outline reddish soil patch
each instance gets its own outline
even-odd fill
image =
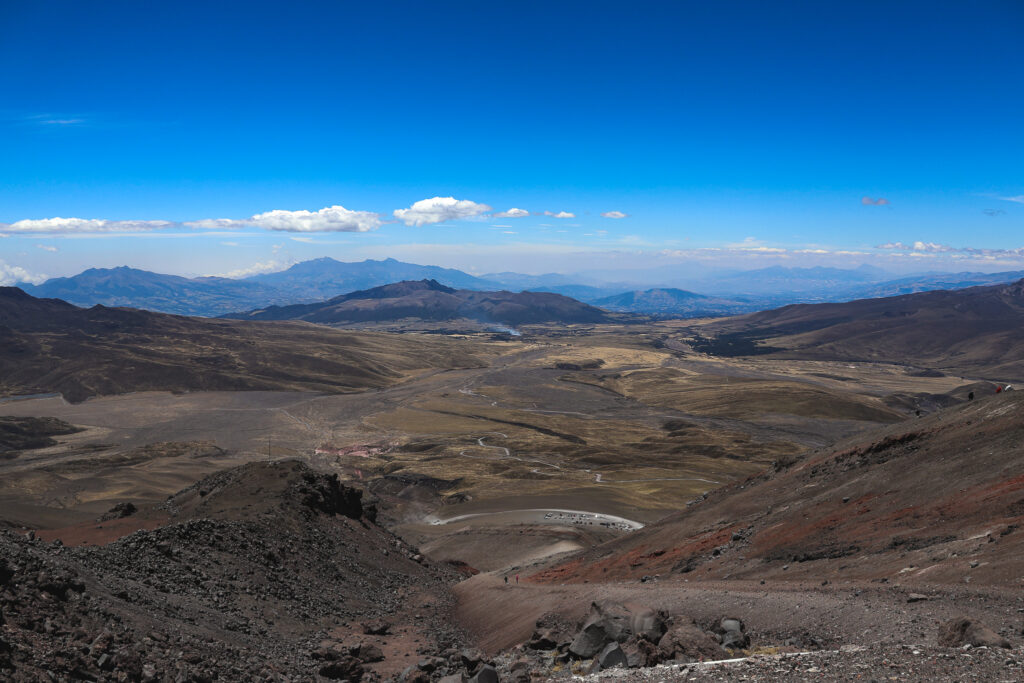
[[[59,540],[66,546],[105,545],[140,530],[154,530],[169,522],[171,518],[168,513],[152,512],[144,516],[135,516],[99,522],[90,522],[58,529],[42,529],[35,532],[37,537],[48,542]]]

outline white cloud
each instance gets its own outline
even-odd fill
[[[225,229],[252,226],[268,230],[305,233],[334,232],[368,232],[376,229],[382,224],[379,214],[365,211],[353,211],[339,205],[334,205],[317,211],[299,210],[274,210],[255,215],[247,219],[204,219],[183,223],[187,227],[203,229]]]
[[[889,205],[890,201],[886,198],[882,198],[874,199],[868,196],[864,196],[861,200],[862,205],[869,206],[880,206]]]
[[[238,242],[226,241],[224,241],[219,243],[223,246],[233,247],[237,247],[240,246]]]
[[[415,202],[410,208],[393,211],[394,216],[408,226],[420,226],[445,222],[445,221],[472,218],[491,210],[490,206],[467,200],[458,200],[453,197],[435,197]]]
[[[350,211],[339,205],[334,205],[315,212],[304,210],[293,211],[275,210],[255,215],[244,223],[269,230],[293,232],[366,232],[375,230],[381,225],[380,214],[364,211]]]
[[[215,277],[220,277],[237,279],[259,274],[278,271],[287,268],[290,264],[274,260],[263,262],[258,262],[246,267],[233,270],[215,275]]]
[[[47,276],[40,274],[34,274],[19,266],[9,265],[0,259],[0,286],[9,286],[21,282],[28,282],[34,284],[40,284],[48,279]]]
[[[36,247],[42,250],[53,253],[59,252],[57,246],[41,244],[37,244]]]
[[[628,214],[624,213],[620,211],[610,211],[601,213],[602,217],[613,219],[620,219],[628,217]]]
[[[575,218],[575,214],[570,212],[562,211],[556,213],[549,211],[545,211],[543,215],[552,217],[560,219],[564,219]]]
[[[878,245],[876,249],[903,253],[908,256],[919,257],[934,255],[947,255],[955,258],[962,257],[987,259],[1006,258],[1018,259],[1024,257],[1024,247],[1005,249],[998,249],[967,247],[956,247],[932,242],[916,241],[911,244],[900,242],[894,242]]]
[[[517,208],[510,208],[509,210],[496,213],[493,215],[498,218],[519,218],[526,217],[530,215],[529,211]]]
[[[1024,194],[1020,195],[1005,197],[997,197],[997,199],[1018,203],[1024,204]]]
[[[149,221],[114,221],[99,219],[67,218],[56,217],[43,219],[24,219],[8,225],[0,224],[4,232],[14,234],[60,234],[133,232],[163,229],[172,226],[172,222],[159,220]]]

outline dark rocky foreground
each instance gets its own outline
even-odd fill
[[[583,622],[570,629],[554,613],[539,619],[535,633],[526,644],[498,658],[497,666],[507,680],[526,683],[531,680],[646,681],[769,681],[792,680],[864,681],[1016,681],[1024,679],[1024,649],[1014,648],[1010,641],[979,621],[960,617],[940,624],[936,640],[926,643],[875,642],[869,645],[826,646],[809,633],[774,644],[752,639],[741,619],[727,616],[708,628],[686,617],[643,607],[606,602],[592,604]]]
[[[449,585],[458,579],[456,571],[430,564],[409,546],[373,522],[373,508],[362,503],[362,492],[340,485],[335,477],[319,474],[296,462],[248,465],[209,477],[164,503],[176,521],[154,531],[138,531],[106,546],[69,548],[5,530],[0,536],[0,679],[15,681],[60,680],[158,681],[372,679],[373,648],[357,647],[368,637],[362,623],[383,622],[375,630],[393,633],[396,639],[435,652],[462,642],[445,617]],[[430,605],[431,610],[410,615],[410,606]]]
[[[992,630],[976,619],[956,618],[952,605],[919,642],[874,641],[862,647],[812,632],[786,639],[766,631],[750,632],[742,619],[727,614],[710,621],[623,600],[598,599],[578,621],[552,611],[539,618],[531,638],[491,656],[469,646],[473,638],[457,629],[451,587],[464,577],[453,566],[433,564],[408,544],[376,524],[376,505],[361,492],[295,461],[250,464],[209,476],[166,500],[158,510],[172,521],[158,528],[133,532],[107,545],[68,547],[11,531],[0,531],[0,681],[375,681],[482,683],[557,680],[581,676],[626,680],[1022,680],[1024,653],[1015,647],[1020,628]],[[541,585],[498,588],[503,596],[548,603],[551,589]],[[113,512],[119,521],[147,513],[120,506]],[[491,609],[491,620],[509,620],[512,614]],[[602,588],[590,584],[580,595],[597,594]],[[928,597],[912,595],[901,600],[913,604]]]

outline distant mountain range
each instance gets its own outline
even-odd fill
[[[410,279],[432,279],[452,287],[483,290],[500,288],[500,284],[477,278],[458,270],[405,263],[392,259],[345,263],[327,257],[296,264],[283,271],[236,279],[216,277],[189,278],[155,273],[123,266],[110,269],[90,269],[73,277],[52,279],[40,285],[18,284],[20,288],[36,297],[59,298],[79,306],[125,306],[175,314],[214,317],[228,313],[269,306],[321,301],[345,293]]]
[[[706,296],[683,290],[672,288],[656,288],[640,291],[633,291],[597,299],[594,304],[607,310],[676,317],[680,316],[691,317],[732,315],[757,310],[748,302],[724,299]]]
[[[217,277],[186,278],[125,267],[87,270],[75,276],[52,279],[40,285],[19,283],[20,288],[36,297],[59,298],[79,306],[124,306],[177,314],[214,317],[236,312],[324,301],[340,295],[403,281],[431,280],[458,290],[490,291],[503,290],[555,293],[610,310],[682,317],[735,314],[769,309],[793,303],[831,302],[1009,282],[1024,277],[1024,271],[996,273],[928,273],[894,279],[884,271],[866,266],[855,269],[774,267],[749,271],[716,271],[686,266],[661,267],[643,271],[616,271],[534,275],[505,272],[476,276],[454,269],[407,263],[391,259],[344,263],[327,257],[295,264],[286,270],[236,279]]]
[[[592,323],[609,322],[613,317],[607,312],[559,294],[531,292],[482,292],[448,287],[434,280],[400,282],[338,296],[320,303],[275,306],[224,317],[249,320],[298,320],[326,324],[369,322],[379,323],[411,319],[434,322],[467,319],[483,323],[507,326],[541,323]]]

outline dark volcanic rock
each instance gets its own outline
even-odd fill
[[[607,644],[596,657],[591,668],[591,673],[617,667],[623,667],[627,666],[627,657],[617,642]]]
[[[100,522],[120,519],[131,516],[137,512],[137,508],[132,502],[123,502],[115,505],[98,519]]]
[[[492,665],[486,664],[470,679],[470,683],[499,683],[499,677],[496,669]]]
[[[721,619],[717,632],[721,637],[721,641],[722,647],[731,650],[740,650],[748,648],[750,644],[750,639],[746,632],[746,627],[742,620],[735,618],[728,617]]]
[[[380,619],[363,622],[361,625],[363,633],[369,635],[387,635],[390,631],[392,625],[388,622]]]
[[[342,679],[350,681],[360,681],[365,671],[359,661],[352,657],[346,657],[321,666],[318,671],[319,675],[332,680]]]
[[[569,651],[575,656],[585,659],[595,656],[610,642],[624,643],[635,635],[657,643],[666,629],[665,614],[648,608],[633,608],[609,601],[592,603],[590,611],[579,632],[570,646]]]
[[[659,654],[662,661],[679,661],[686,662],[716,659],[721,657],[722,649],[716,639],[703,631],[693,622],[684,618],[677,617],[675,623],[658,642]]]

